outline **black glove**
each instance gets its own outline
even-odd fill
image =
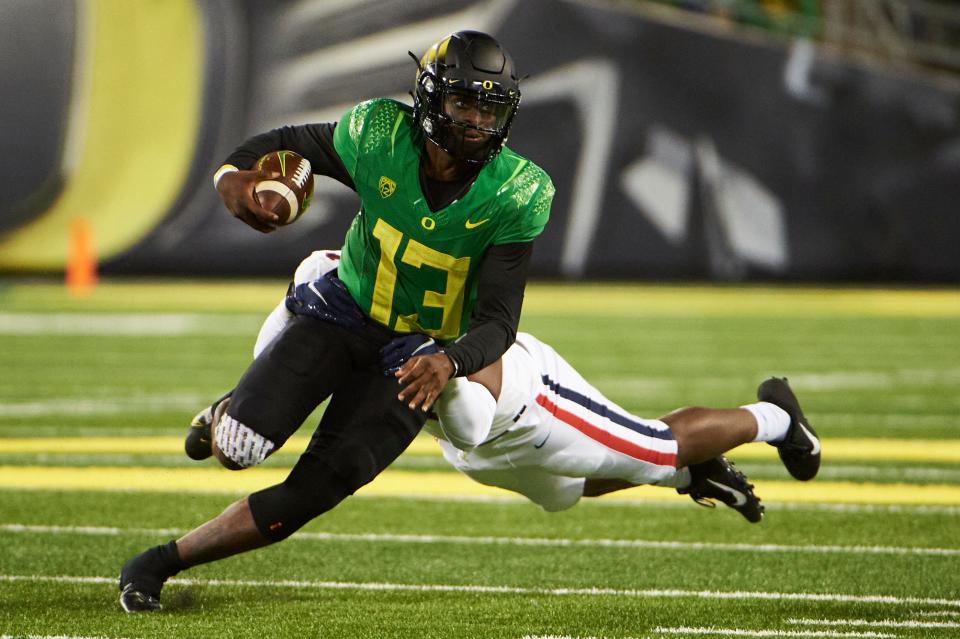
[[[366,318],[341,280],[334,275],[328,274],[313,281],[298,285],[291,283],[288,289],[285,304],[289,312],[333,323],[350,330],[355,330],[364,325]]]
[[[380,349],[381,361],[381,368],[385,376],[391,376],[408,360],[415,356],[427,355],[441,352],[442,348],[430,337],[419,334],[411,334],[396,338]]]

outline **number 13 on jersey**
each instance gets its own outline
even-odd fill
[[[446,286],[443,292],[425,290],[421,300],[412,300],[417,306],[439,308],[442,313],[441,325],[438,329],[420,326],[418,314],[398,315],[393,329],[399,332],[417,332],[427,334],[435,338],[447,340],[459,337],[464,303],[465,287],[470,265],[470,256],[458,258],[435,250],[411,238],[407,242],[399,262],[418,269],[429,267],[446,273]],[[380,243],[380,254],[369,317],[387,326],[390,325],[397,279],[397,255],[404,238],[403,233],[381,218],[376,221],[372,234]]]

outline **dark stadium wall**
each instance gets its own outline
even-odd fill
[[[547,169],[558,188],[551,221],[535,250],[533,274],[538,277],[814,281],[960,282],[960,254],[953,245],[960,232],[955,203],[960,195],[960,89],[956,81],[844,59],[808,43],[673,24],[639,10],[561,0],[387,0],[354,4],[284,0],[275,2],[203,0],[193,5],[204,42],[190,71],[192,80],[203,79],[197,117],[176,119],[193,136],[191,149],[161,156],[182,171],[177,195],[140,201],[129,213],[150,221],[124,248],[103,254],[105,274],[287,275],[311,249],[338,246],[357,208],[355,194],[330,180],[318,179],[312,208],[296,224],[265,237],[238,223],[222,209],[209,178],[234,145],[251,134],[282,124],[334,120],[356,101],[384,95],[407,101],[414,70],[406,51],[421,51],[446,32],[472,27],[494,33],[510,49],[524,74],[523,101],[509,145]],[[0,243],[0,270],[50,268],[57,265],[5,261]]]
[[[5,178],[5,196],[0,202],[0,233],[10,232],[49,207],[63,186],[63,157],[71,100],[75,40],[76,14],[75,3],[67,0],[7,0],[0,4],[0,118],[2,129],[0,136],[0,172]]]

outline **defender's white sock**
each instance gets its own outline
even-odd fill
[[[779,442],[784,439],[790,424],[790,416],[780,407],[768,402],[759,402],[741,406],[755,417],[758,427],[757,435],[753,441],[760,442]]]
[[[689,467],[683,467],[677,469],[675,474],[654,483],[654,485],[684,489],[690,486],[692,480]]]

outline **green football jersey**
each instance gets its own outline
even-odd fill
[[[375,321],[401,333],[421,332],[443,341],[455,339],[466,331],[476,298],[477,274],[482,257],[490,245],[532,241],[548,221],[554,186],[543,170],[506,148],[482,169],[466,194],[439,211],[431,211],[421,189],[419,176],[422,138],[412,117],[412,108],[393,100],[377,99],[359,104],[344,115],[334,132],[334,145],[354,183],[362,205],[345,238],[338,274],[362,310]]]

